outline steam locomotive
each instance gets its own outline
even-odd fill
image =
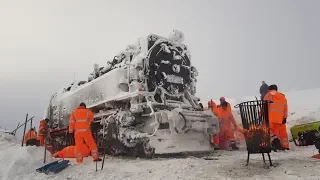
[[[191,63],[190,53],[187,46],[183,44],[184,34],[180,31],[175,31],[167,38],[152,34],[138,39],[134,45],[130,45],[123,51],[114,57],[112,61],[107,62],[106,66],[100,67],[96,64],[87,81],[74,81],[68,86],[61,89],[51,97],[49,105],[45,112],[45,118],[49,118],[50,135],[49,148],[54,152],[74,143],[73,138],[68,135],[68,123],[71,112],[83,101],[93,113],[95,118],[91,128],[98,145],[100,151],[104,149],[107,153],[115,155],[122,154],[141,154],[149,158],[155,154],[197,151],[212,151],[209,141],[210,136],[219,133],[219,122],[212,112],[203,111],[199,105],[200,99],[195,96],[197,78],[198,74],[197,70]]]

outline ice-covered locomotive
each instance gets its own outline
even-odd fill
[[[87,81],[76,81],[69,86],[52,95],[49,106],[45,113],[45,117],[50,119],[49,126],[52,130],[50,144],[59,149],[73,142],[66,135],[69,117],[73,109],[83,102],[94,112],[95,118],[92,130],[99,147],[106,147],[109,153],[117,154],[124,153],[142,152],[146,156],[150,156],[156,153],[170,153],[190,151],[203,151],[212,150],[209,141],[210,134],[216,134],[219,130],[219,124],[215,116],[210,112],[202,111],[198,103],[200,99],[195,96],[196,90],[196,78],[198,73],[195,67],[191,65],[189,50],[182,42],[185,38],[181,31],[173,31],[172,35],[166,38],[154,34],[138,39],[135,45],[130,45],[105,66],[100,68],[96,63],[94,69]]]

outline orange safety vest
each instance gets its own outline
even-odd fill
[[[92,112],[88,109],[82,106],[80,106],[72,112],[69,121],[69,133],[72,133],[85,132],[90,130],[90,123],[94,120],[94,116]]]
[[[283,119],[288,117],[288,109],[287,100],[284,94],[274,90],[271,90],[265,95],[264,100],[273,101],[269,103],[268,104],[268,108],[269,122],[272,123],[282,124]]]
[[[46,121],[45,120],[41,120],[40,123],[39,127],[38,136],[46,136],[47,131],[48,129],[48,125]]]
[[[26,145],[26,142],[30,139],[37,139],[36,131],[32,130],[34,131],[30,130],[25,134],[24,138],[24,142]]]

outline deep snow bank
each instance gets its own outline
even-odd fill
[[[36,168],[41,166],[43,163],[44,149],[39,147],[31,146],[25,147],[21,147],[21,142],[17,140],[14,136],[6,133],[0,132],[0,180],[7,180],[24,179],[25,175],[32,173],[34,173]],[[47,158],[50,159],[49,152]]]

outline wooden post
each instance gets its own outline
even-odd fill
[[[30,131],[32,128],[32,118],[30,121]],[[29,135],[29,139],[31,139],[31,132]]]
[[[19,121],[16,129],[16,131],[15,129],[12,133],[14,134],[15,137],[16,133],[16,132],[20,124],[20,123]]]
[[[24,139],[26,128],[27,123],[28,119],[28,112],[26,115],[26,119],[24,124],[25,126],[24,125],[24,130],[22,139],[22,143],[21,146],[23,146]]]
[[[47,142],[47,136],[45,136],[44,143],[44,165],[46,162],[46,156]]]

